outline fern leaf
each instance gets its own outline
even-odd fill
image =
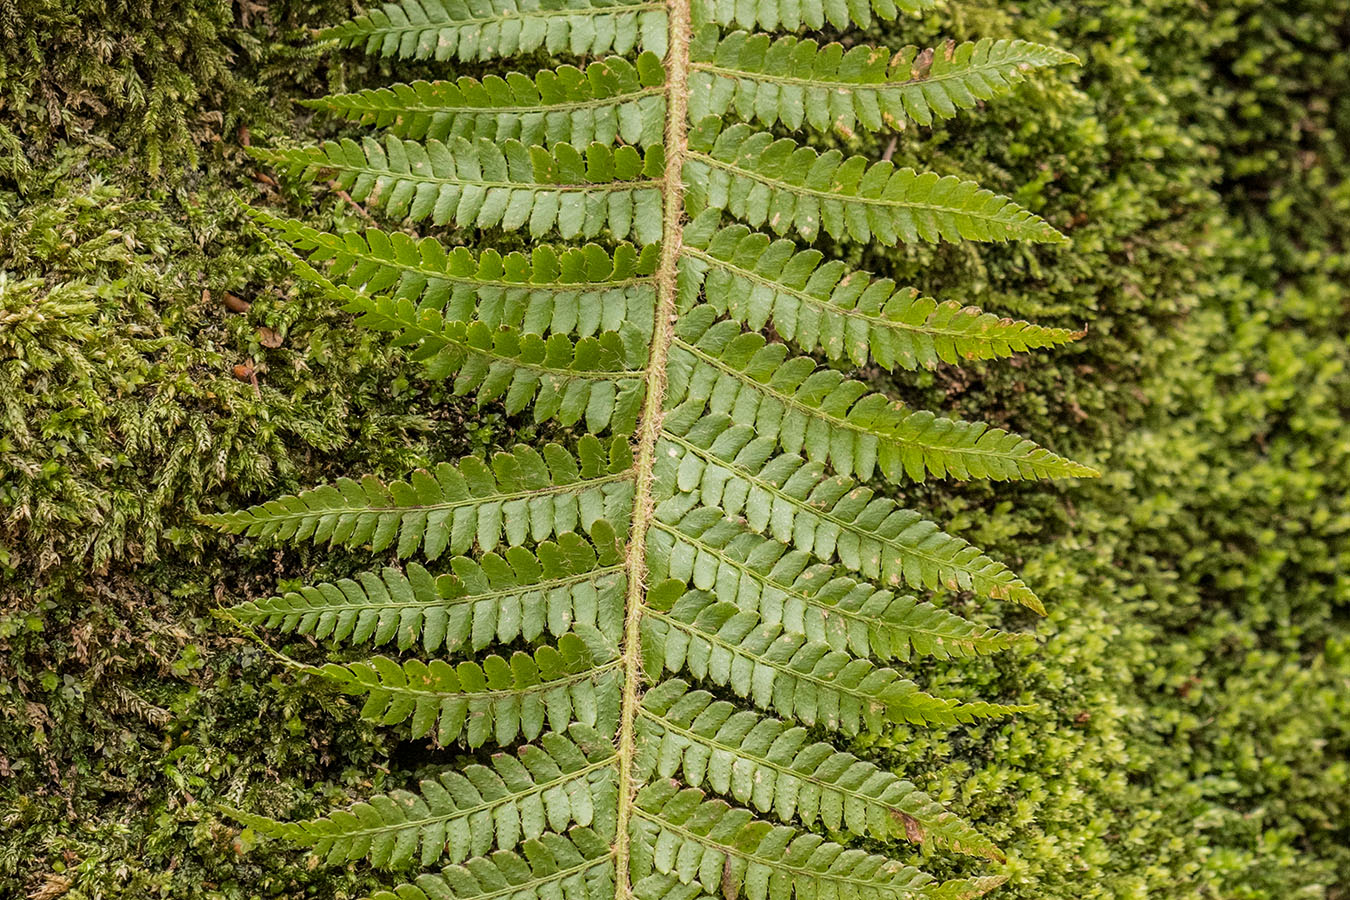
[[[614,867],[609,840],[584,827],[573,827],[566,836],[548,832],[522,842],[520,852],[501,851],[446,868],[438,874],[422,874],[412,883],[403,884],[391,891],[377,891],[369,900],[488,900],[498,898],[559,898],[576,899],[612,897],[614,893]]]
[[[665,116],[663,91],[664,73],[659,56],[645,52],[633,63],[619,56],[593,62],[583,70],[572,65],[540,72],[533,80],[514,72],[503,78],[492,74],[480,80],[463,76],[455,81],[418,82],[325,97],[305,104],[412,140],[485,139],[496,142],[517,140],[526,145],[548,146],[566,143],[583,149],[593,141],[612,147],[620,139],[627,144],[646,146],[662,143]]]
[[[791,633],[862,658],[909,661],[913,655],[962,658],[1001,650],[1030,639],[1029,635],[1010,634],[983,627],[910,596],[900,596],[838,572],[833,566],[813,562],[810,554],[752,533],[741,523],[724,517],[720,509],[704,507],[671,524],[657,518],[649,535],[649,567],[655,579],[672,578],[714,594],[719,601],[729,603]]]
[[[486,139],[415,142],[389,137],[382,143],[368,137],[360,143],[346,139],[298,149],[252,151],[257,158],[307,180],[330,177],[338,188],[349,192],[353,200],[379,210],[392,219],[430,220],[434,225],[525,230],[534,238],[555,231],[565,238],[594,238],[607,228],[619,240],[632,235],[640,244],[659,240],[662,218],[660,192],[655,181],[665,169],[661,146],[648,148],[645,156],[627,145],[612,149],[594,142],[583,152],[565,143],[548,150],[511,140],[499,144]]]
[[[495,642],[534,641],[546,633],[558,638],[579,625],[598,629],[608,642],[617,644],[621,636],[626,580],[611,525],[600,519],[593,528],[596,546],[570,531],[538,544],[535,553],[515,545],[501,553],[486,553],[476,560],[461,555],[448,561],[453,574],[434,576],[414,562],[405,573],[388,566],[379,574],[365,572],[352,579],[309,585],[283,595],[235,606],[232,612],[241,622],[330,640],[335,644],[394,644],[403,651],[419,643],[427,653],[479,651]]]
[[[889,724],[954,725],[1021,711],[1025,708],[981,702],[963,703],[926,694],[891,668],[883,668],[762,622],[756,614],[739,611],[733,604],[720,603],[708,592],[687,589],[679,581],[667,581],[650,589],[643,624],[643,656],[650,670],[683,673],[724,686],[762,708],[810,725],[816,724],[851,735],[880,731]]]
[[[343,46],[363,48],[367,53],[410,59],[484,61],[543,50],[552,55],[568,53],[581,56],[612,52],[624,55],[637,46],[664,57],[667,44],[667,25],[664,4],[653,2],[604,2],[600,0],[485,0],[470,3],[463,0],[402,0],[387,4],[325,32],[323,36]]]
[[[751,813],[716,800],[706,800],[696,788],[681,789],[664,781],[643,787],[635,802],[634,871],[672,875],[685,884],[696,884],[714,896],[769,900],[775,898],[828,896],[870,900],[953,896],[951,889],[917,869],[862,850],[847,848],[812,834],[800,834],[789,827],[756,820]]]
[[[788,348],[757,333],[745,333],[735,321],[715,322],[716,311],[700,305],[681,318],[670,353],[670,383],[666,403],[705,407],[714,414],[733,414],[739,422],[752,424],[760,436],[776,438],[787,452],[803,452],[810,460],[831,464],[839,473],[867,480],[877,468],[889,480],[938,478],[1011,480],[1096,476],[1095,470],[1059,456],[1019,436],[978,423],[940,418],[926,411],[911,410],[832,369],[819,369],[810,357],[788,358]]]
[[[403,868],[414,862],[426,867],[448,856],[453,863],[485,854],[496,847],[506,851],[525,841],[543,840],[546,830],[561,831],[574,824],[602,831],[613,829],[612,806],[614,802],[613,747],[607,740],[580,725],[567,732],[542,734],[539,746],[524,745],[514,754],[495,754],[487,766],[474,764],[421,781],[417,793],[401,790],[379,795],[316,819],[288,823],[231,810],[229,814],[260,833],[298,843],[334,865],[365,857],[381,868]]]
[[[609,735],[617,729],[620,682],[619,661],[599,633],[578,625],[575,633],[562,635],[556,649],[546,645],[532,653],[516,652],[508,658],[488,655],[481,664],[465,661],[454,667],[439,658],[426,663],[414,659],[400,663],[383,656],[343,665],[332,663],[306,669],[328,680],[347,693],[367,696],[362,716],[389,726],[411,720],[411,737],[418,738],[434,732],[438,743],[445,746],[461,739],[472,748],[491,741],[503,746],[520,737],[530,741],[547,731],[564,731],[571,722],[579,722]]]
[[[348,547],[370,546],[376,553],[392,546],[405,559],[422,547],[426,558],[434,560],[447,550],[460,555],[475,545],[488,552],[504,540],[510,547],[579,529],[590,531],[598,520],[625,522],[632,503],[631,452],[627,442],[617,438],[608,449],[589,434],[580,441],[576,458],[557,445],[545,445],[542,454],[523,444],[493,457],[491,467],[476,457],[466,457],[456,466],[444,462],[431,471],[417,470],[409,481],[383,482],[369,475],[358,481],[344,478],[330,485],[239,511],[205,517],[206,522],[230,533],[287,541],[310,541]]]
[[[994,561],[962,539],[947,534],[921,516],[846,478],[829,476],[821,465],[791,454],[775,455],[775,441],[756,437],[751,427],[735,426],[723,416],[697,418],[679,410],[665,420],[656,476],[662,484],[678,484],[683,490],[663,503],[658,515],[666,522],[677,521],[698,504],[717,507],[729,516],[743,518],[751,530],[768,535],[827,562],[836,559],[849,570],[889,586],[905,584],[922,589],[969,590],[991,598],[1011,600],[1044,614],[1044,608],[1033,592],[1003,564]]]
[[[1070,53],[1030,42],[988,39],[926,50],[910,47],[894,54],[885,48],[858,45],[848,49],[836,42],[821,46],[814,40],[739,31],[722,36],[715,25],[701,29],[691,43],[690,116],[696,122],[708,116],[722,117],[732,110],[744,123],[755,121],[769,128],[780,123],[795,131],[805,123],[818,131],[836,131],[851,137],[860,123],[867,132],[902,127],[906,117],[925,125],[937,118],[949,118],[1009,90],[1031,70],[1076,61]]]
[[[799,0],[694,0],[695,20],[753,29],[794,31],[804,26],[817,30],[828,24],[837,29],[846,29],[852,24],[865,28],[872,24],[874,16],[885,21],[894,21],[900,13],[916,13],[933,8],[938,0],[822,0],[818,2],[803,2]]]
[[[711,116],[690,132],[684,174],[687,207],[693,216],[708,208],[725,210],[753,227],[765,225],[777,234],[793,232],[810,242],[823,231],[835,239],[887,245],[945,240],[1062,242],[1066,239],[1047,222],[1008,199],[954,177],[894,168],[889,162],[868,163],[862,156],[845,159],[837,149],[821,153],[739,123],[723,130],[721,121]]]
[[[307,823],[244,820],[342,863],[367,855],[379,866],[449,865],[415,875],[377,900],[608,900],[969,899],[996,887],[1001,877],[945,881],[850,844],[897,838],[1002,860],[996,846],[901,776],[837,747],[836,740],[908,725],[951,727],[1029,708],[928,695],[899,667],[920,657],[953,659],[994,652],[1030,638],[980,626],[903,591],[971,591],[1045,611],[1031,590],[1005,566],[865,484],[870,479],[1083,477],[1097,473],[1006,431],[909,409],[843,374],[845,366],[917,369],[1062,345],[1082,336],[940,302],[825,257],[805,242],[1065,241],[1045,219],[972,183],[807,147],[770,133],[806,127],[843,134],[936,121],[1008,91],[1032,70],[1071,61],[1069,54],[1026,42],[990,40],[889,53],[836,33],[932,8],[936,0],[393,0],[325,34],[336,43],[395,59],[469,62],[472,75],[323,97],[310,105],[385,134],[255,154],[288,174],[326,182],[382,226],[356,230],[342,217],[332,232],[256,213],[264,238],[316,289],[465,396],[568,429],[576,455],[552,444],[415,472],[407,481],[349,480],[209,520],[234,533],[445,559],[438,567],[411,562],[314,584],[235,607],[237,621],[332,642],[327,664],[285,663],[364,699],[363,716],[432,746],[533,745],[410,792],[396,792]],[[477,64],[520,56],[572,56],[530,76]],[[426,652],[351,662],[349,646]],[[421,239],[404,229],[426,221],[465,230]],[[762,30],[831,27],[830,36],[750,34]]]
[[[808,731],[716,699],[706,691],[693,690],[684,682],[674,678],[658,685],[644,695],[640,712],[645,736],[638,768],[645,780],[680,777],[686,785],[710,790],[786,822],[799,821],[808,827],[819,824],[833,833],[844,831],[886,840],[898,837],[1001,860],[1004,855],[986,838],[906,780],[824,742],[812,742]]]
[[[719,213],[711,210],[685,228],[680,271],[682,296],[694,298],[701,287],[707,305],[756,332],[771,325],[778,334],[807,352],[820,352],[833,361],[847,360],[860,366],[872,361],[888,369],[934,368],[941,362],[956,364],[966,360],[988,360],[1069,343],[1083,337],[1085,333],[1004,318],[950,301],[940,303],[911,288],[898,288],[890,279],[876,279],[834,260],[826,262],[820,250],[801,250],[789,239],[773,239],[739,224],[718,229]]]
[[[622,242],[612,253],[593,243],[580,248],[537,245],[529,255],[485,250],[476,256],[464,247],[448,248],[434,238],[413,238],[401,232],[370,228],[338,235],[316,229],[300,221],[251,210],[251,215],[294,253],[286,255],[317,275],[296,271],[326,288],[330,283],[366,295],[388,294],[393,310],[405,309],[403,302],[415,305],[416,317],[409,312],[396,313],[422,324],[424,310],[434,310],[448,321],[479,321],[494,330],[505,326],[530,334],[563,333],[591,337],[603,332],[635,328],[644,345],[650,340],[655,302],[654,274],[659,249],[655,244],[639,249]],[[356,312],[377,308],[380,304],[334,289],[336,296],[356,305]],[[439,333],[440,325],[432,317],[424,326]],[[322,274],[312,267],[323,265]]]

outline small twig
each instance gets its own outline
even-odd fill
[[[341,189],[336,181],[330,181],[327,186],[355,210],[368,224],[375,225],[376,223],[375,219],[359,204],[345,190]]]

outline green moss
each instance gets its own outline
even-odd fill
[[[896,389],[923,404],[1007,425],[1107,471],[1098,486],[926,486],[914,502],[1016,566],[1052,609],[1036,623],[1005,607],[959,600],[964,615],[1039,631],[1041,646],[975,663],[925,666],[919,677],[949,693],[1034,701],[1040,712],[976,729],[895,733],[867,748],[923,780],[1010,851],[1008,898],[1350,898],[1350,576],[1350,451],[1343,420],[1350,403],[1346,306],[1350,71],[1343,1],[1201,6],[1183,1],[958,3],[923,25],[908,20],[881,35],[891,44],[1014,30],[1076,51],[1084,66],[931,132],[902,134],[892,153],[1009,190],[1073,236],[1072,248],[913,247],[862,261],[938,294],[1054,324],[1091,327],[1079,346],[1005,365],[906,376]],[[309,201],[256,180],[240,149],[242,124],[260,141],[311,128],[292,99],[363,80],[366,61],[309,49],[306,28],[346,14],[334,4],[273,3],[240,19],[238,6],[202,1],[0,3],[0,579],[0,896],[67,889],[66,898],[359,897],[368,876],[360,867],[328,869],[234,831],[214,810],[222,801],[288,817],[321,809],[446,760],[362,725],[349,704],[278,673],[264,654],[210,618],[216,599],[272,590],[278,571],[344,572],[349,562],[216,539],[192,524],[197,509],[232,507],[352,468],[399,474],[418,462],[477,451],[507,437],[501,416],[450,403],[376,339],[291,282],[244,227],[231,198]],[[222,305],[226,291],[253,304],[242,314]],[[258,385],[233,374],[251,359]]]

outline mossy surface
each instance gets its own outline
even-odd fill
[[[993,603],[957,602],[963,615],[1040,633],[1039,646],[977,662],[924,665],[917,677],[949,694],[1036,702],[1039,712],[958,732],[899,731],[862,749],[894,763],[977,823],[1009,853],[1009,898],[1350,898],[1350,349],[1347,320],[1350,110],[1350,6],[1344,0],[1200,5],[1179,0],[1025,3],[952,2],[922,25],[909,20],[876,34],[890,45],[1014,32],[1075,51],[1085,63],[953,123],[856,150],[972,177],[1008,192],[1072,236],[1070,248],[910,247],[857,260],[941,296],[1044,322],[1090,328],[1080,345],[1016,362],[900,377],[892,389],[931,408],[1006,425],[1107,472],[1096,485],[925,485],[906,498],[1017,568],[1052,608],[1044,621]],[[370,885],[367,869],[315,867],[288,847],[256,843],[217,811],[221,802],[287,817],[307,815],[456,760],[361,723],[351,703],[280,672],[264,652],[210,616],[220,602],[273,590],[279,573],[346,574],[350,560],[223,539],[197,526],[193,517],[352,472],[388,473],[537,436],[499,414],[459,403],[321,298],[296,288],[245,225],[234,200],[308,210],[311,196],[254,168],[242,148],[327,129],[294,101],[364,81],[379,64],[310,47],[310,30],[349,14],[340,2],[0,2],[0,637],[0,896],[92,898],[358,897]],[[323,198],[318,221],[357,214],[339,199]]]

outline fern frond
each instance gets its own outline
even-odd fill
[[[1006,93],[1031,70],[1076,61],[1071,54],[1031,42],[987,39],[922,51],[912,46],[895,53],[885,48],[858,45],[848,49],[836,42],[821,46],[814,40],[739,31],[722,36],[717,26],[706,26],[691,40],[690,115],[693,122],[733,111],[743,122],[757,122],[769,128],[779,123],[795,131],[805,123],[818,131],[836,131],[850,137],[860,123],[866,131],[901,128],[906,117],[925,125]]]
[[[322,37],[337,41],[340,46],[363,48],[367,53],[410,59],[484,61],[543,50],[552,55],[567,53],[580,56],[612,52],[624,55],[637,46],[664,57],[667,45],[667,24],[664,4],[657,2],[578,0],[398,0],[325,31]]]
[[[950,301],[940,303],[912,289],[850,269],[842,261],[825,261],[819,250],[801,250],[789,239],[773,239],[739,224],[718,228],[720,214],[710,210],[685,228],[680,271],[682,297],[697,298],[700,287],[707,305],[756,332],[771,324],[778,334],[808,352],[820,352],[833,361],[847,360],[861,366],[873,361],[887,369],[935,368],[940,361],[954,365],[963,361],[1005,358],[1030,350],[1058,346],[1080,339],[1085,333],[1004,318]]]
[[[662,143],[665,117],[663,92],[664,72],[659,56],[645,52],[634,63],[618,56],[590,63],[584,70],[571,65],[540,72],[533,80],[514,72],[503,78],[491,74],[480,81],[466,76],[453,81],[417,82],[324,97],[304,103],[411,140],[484,139],[496,142],[517,140],[524,144],[548,146],[564,143],[583,148],[595,141],[610,147],[619,139],[631,145],[645,146]]]
[[[1071,61],[1071,55],[1027,42],[990,40],[889,53],[837,32],[933,7],[937,0],[394,0],[325,34],[336,43],[399,59],[480,62],[524,54],[574,57],[557,68],[401,84],[323,98],[308,104],[385,134],[254,154],[291,175],[327,181],[381,227],[323,229],[254,212],[266,242],[289,260],[296,274],[462,395],[575,432],[576,455],[554,444],[442,465],[398,483],[348,480],[209,521],[236,533],[447,559],[437,567],[410,562],[310,585],[236,607],[230,619],[345,645],[425,651],[353,662],[348,649],[321,664],[284,663],[365,699],[362,715],[423,743],[477,748],[535,742],[522,752],[307,823],[246,819],[263,831],[303,842],[337,863],[367,855],[380,866],[451,864],[414,876],[377,900],[885,900],[978,897],[1002,878],[942,881],[851,844],[897,838],[1002,860],[996,846],[901,776],[835,746],[836,740],[910,726],[964,725],[1030,708],[926,694],[904,669],[918,657],[969,658],[1031,639],[967,621],[903,591],[969,591],[1044,611],[1034,593],[1007,567],[866,484],[872,478],[1036,479],[1097,474],[1007,431],[909,409],[844,373],[845,365],[907,369],[1002,358],[1082,336],[935,300],[830,260],[806,242],[1066,241],[1044,218],[973,183],[809,148],[771,133],[806,127],[843,134],[933,122],[1007,92],[1031,70]],[[465,230],[438,240],[404,232],[421,221]],[[828,36],[749,34],[804,26],[836,28]]]
[[[523,445],[493,457],[491,467],[476,457],[465,457],[456,466],[444,462],[431,471],[417,470],[409,481],[382,482],[370,475],[358,482],[344,477],[331,485],[274,500],[247,509],[205,517],[206,522],[230,533],[287,541],[310,541],[351,548],[369,544],[376,553],[392,546],[402,559],[423,548],[426,559],[437,559],[445,550],[461,555],[476,543],[483,550],[492,550],[504,539],[511,547],[581,528],[589,532],[598,520],[625,522],[632,503],[631,452],[627,442],[616,438],[608,448],[592,435],[582,437],[576,458],[556,444],[545,445],[542,453]]]
[[[747,527],[827,561],[836,559],[849,570],[889,586],[904,584],[923,589],[969,590],[991,598],[1011,600],[1044,614],[1044,608],[1033,592],[1003,564],[994,561],[962,539],[943,533],[937,525],[848,479],[829,475],[821,465],[791,454],[776,455],[773,439],[756,438],[753,427],[735,426],[724,416],[695,417],[680,409],[665,419],[656,475],[661,484],[679,484],[681,491],[664,502],[657,512],[662,521],[676,522],[699,504],[720,508],[728,516],[744,518]]]
[[[415,861],[426,867],[448,856],[452,863],[486,854],[496,847],[506,851],[526,841],[542,840],[547,830],[562,831],[574,824],[612,833],[614,792],[613,745],[583,725],[541,735],[539,746],[524,745],[514,754],[494,754],[488,766],[473,764],[421,781],[418,792],[392,791],[315,819],[285,823],[231,809],[230,815],[262,834],[279,837],[308,848],[334,865],[365,857],[382,868],[402,868]]]
[[[369,900],[495,900],[502,898],[521,900],[612,898],[614,893],[614,867],[609,838],[602,837],[589,828],[573,827],[566,836],[547,832],[521,842],[520,852],[500,851],[443,869],[439,874],[420,874],[413,883],[403,884],[391,891],[377,891]]]
[[[929,695],[894,671],[783,630],[781,626],[764,624],[756,614],[741,611],[704,591],[688,590],[679,581],[667,581],[649,589],[643,628],[643,658],[653,672],[663,669],[673,674],[686,673],[725,687],[763,708],[812,726],[816,724],[851,735],[880,732],[886,724],[953,725],[1010,714],[1026,708],[980,702],[962,703]]]
[[[438,658],[426,663],[414,659],[399,663],[381,655],[367,661],[306,668],[348,693],[367,696],[362,716],[389,726],[411,720],[411,734],[415,739],[434,732],[438,743],[445,746],[461,739],[473,748],[491,741],[503,746],[520,737],[531,741],[546,731],[565,731],[569,724],[577,721],[608,735],[617,729],[620,683],[619,658],[598,632],[579,625],[559,639],[557,647],[542,646],[532,654],[517,651],[508,658],[492,654],[479,663],[466,661],[454,666]]]
[[[704,21],[750,29],[758,27],[768,30],[794,31],[804,26],[817,30],[828,24],[837,29],[847,29],[851,23],[865,28],[872,24],[874,16],[885,21],[894,21],[900,13],[916,13],[933,8],[938,0],[822,0],[818,3],[801,0],[694,0],[695,22]]]
[[[563,238],[594,238],[607,228],[618,239],[632,235],[640,244],[659,240],[661,229],[661,195],[656,180],[665,169],[661,146],[649,147],[645,155],[630,146],[611,148],[594,142],[582,151],[563,143],[549,150],[512,140],[498,144],[487,139],[416,142],[389,136],[383,143],[367,137],[361,143],[348,139],[295,149],[251,151],[256,157],[305,180],[329,178],[356,201],[379,210],[392,219],[431,220],[433,224],[477,228],[525,229],[535,238],[556,230]]]
[[[690,132],[685,167],[686,205],[693,216],[708,208],[725,210],[753,227],[766,226],[777,234],[793,232],[810,242],[822,231],[838,240],[886,244],[969,240],[1059,243],[1067,240],[1044,220],[1009,200],[967,181],[895,167],[886,161],[869,164],[864,157],[845,158],[837,149],[822,153],[740,123],[724,129],[720,120],[710,116]]]
[[[1004,856],[990,841],[908,781],[827,743],[811,741],[807,729],[747,711],[673,678],[654,687],[644,695],[640,712],[644,737],[638,766],[644,781],[678,777],[690,787],[706,788],[762,813],[771,813],[784,822],[800,821],[806,827],[818,824],[834,834],[843,830],[884,840],[898,837],[999,860]]]
[[[589,337],[604,332],[635,328],[645,344],[650,340],[656,299],[653,277],[659,254],[656,244],[638,248],[623,242],[609,252],[595,243],[577,247],[534,246],[529,255],[485,250],[476,256],[464,247],[448,248],[434,238],[413,238],[401,232],[372,228],[335,234],[317,229],[302,222],[252,210],[251,215],[296,255],[286,254],[317,275],[317,280],[298,267],[297,272],[326,288],[331,283],[365,295],[387,294],[394,303],[385,317],[412,319],[432,331],[441,331],[434,319],[424,319],[423,310],[435,310],[447,321],[479,321],[493,329],[507,327],[534,334],[563,333]],[[356,312],[380,308],[378,303],[335,290],[336,297],[357,305]],[[415,305],[417,312],[398,312],[402,300]]]
[[[927,411],[911,410],[832,369],[820,369],[811,357],[788,357],[788,348],[757,333],[747,333],[734,321],[717,322],[715,309],[700,305],[684,315],[677,326],[670,354],[670,385],[667,396],[670,406],[687,403],[753,426],[760,436],[775,438],[788,453],[804,453],[810,460],[831,464],[839,473],[868,480],[877,468],[891,482],[937,478],[1012,480],[1096,476],[1096,471],[1057,455],[1017,435],[979,423],[940,418]]]
[[[546,633],[558,638],[579,625],[598,629],[611,644],[620,641],[626,580],[611,525],[600,519],[593,527],[594,545],[570,531],[538,544],[535,554],[517,545],[500,553],[485,553],[477,561],[461,555],[448,561],[452,572],[435,577],[417,563],[409,564],[405,573],[388,566],[380,574],[365,572],[355,578],[309,585],[283,595],[239,605],[230,610],[243,623],[308,635],[337,644],[395,644],[403,651],[419,643],[426,652],[480,651],[494,642],[509,643],[520,638],[533,642]]]
[[[718,508],[702,507],[671,524],[657,518],[649,535],[649,567],[654,579],[672,578],[713,594],[720,601],[757,615],[763,622],[864,659],[909,661],[913,655],[958,658],[999,651],[1030,639],[1029,635],[1011,634],[980,626],[939,608],[847,576],[828,565],[814,562],[810,554],[751,532],[740,522],[726,518]]]
[[[846,897],[855,900],[898,900],[915,897],[949,897],[951,889],[919,870],[878,855],[836,844],[814,834],[801,834],[789,827],[756,820],[748,811],[731,807],[719,800],[705,800],[701,792],[692,788],[681,789],[666,782],[657,782],[644,787],[635,801],[634,871],[673,875],[684,884],[696,884],[714,896],[767,900],[792,897]]]

